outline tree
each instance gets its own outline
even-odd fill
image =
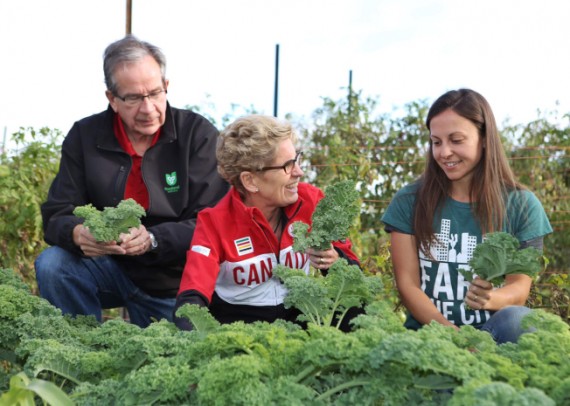
[[[507,126],[503,131],[504,136],[511,145],[511,165],[519,180],[533,191],[542,203],[549,216],[554,232],[545,239],[544,253],[549,262],[549,266],[535,285],[532,296],[533,307],[548,307],[568,321],[570,317],[568,306],[570,299],[570,280],[567,275],[570,264],[568,253],[570,245],[570,234],[568,230],[570,223],[570,165],[567,151],[570,147],[570,114],[565,114],[559,118],[557,112],[547,112],[543,114],[539,113],[539,118],[525,125]]]
[[[19,272],[30,285],[35,285],[35,275],[33,265],[35,258],[46,246],[43,240],[43,233],[40,206],[46,199],[47,193],[59,165],[60,150],[59,146],[63,137],[61,132],[44,127],[37,131],[32,128],[22,128],[11,137],[17,149],[10,156],[6,151],[0,157],[0,210],[2,217],[0,224],[0,268],[11,268]]]
[[[323,107],[316,110],[313,116],[313,126],[301,128],[302,137],[307,157],[311,163],[308,178],[319,187],[323,187],[333,181],[349,179],[357,181],[362,200],[362,211],[358,225],[360,237],[358,241],[369,240],[360,250],[361,256],[377,255],[381,249],[379,241],[384,234],[380,216],[396,191],[415,178],[423,168],[427,137],[423,123],[427,109],[426,102],[422,101],[408,104],[404,107],[404,115],[399,118],[392,118],[385,114],[380,116],[375,113],[377,101],[369,97],[363,98],[360,92],[354,92],[349,98],[336,101],[325,98]]]

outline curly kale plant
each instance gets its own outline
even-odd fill
[[[482,243],[476,246],[472,258],[469,262],[473,272],[466,270],[459,270],[468,281],[472,281],[474,273],[481,278],[490,282],[495,286],[499,286],[504,280],[504,276],[510,274],[525,274],[533,278],[536,277],[542,268],[541,263],[541,252],[534,247],[530,247],[520,250],[519,247],[519,241],[513,236],[505,232],[496,232],[488,234]]]
[[[448,404],[450,406],[465,406],[488,405],[517,405],[540,406],[556,406],[554,400],[545,394],[542,390],[534,388],[528,388],[518,389],[504,382],[494,382],[478,385],[474,382],[458,389]]]
[[[83,224],[88,228],[95,239],[102,242],[114,241],[118,241],[121,233],[127,233],[130,228],[140,226],[141,222],[141,217],[146,215],[145,209],[141,206],[133,199],[127,199],[122,201],[115,207],[106,207],[101,211],[90,204],[82,206],[76,207],[72,214],[85,219]]]
[[[284,303],[287,308],[294,307],[301,311],[301,315],[298,320],[311,322],[317,325],[332,326],[336,321],[336,328],[340,326],[344,317],[350,308],[364,306],[372,302],[383,287],[380,277],[374,276],[366,276],[357,265],[349,265],[345,259],[340,259],[332,265],[326,276],[308,276],[301,270],[288,268],[279,264],[272,272],[283,281],[288,290]]]
[[[325,197],[318,204],[312,216],[312,230],[308,232],[309,225],[302,222],[293,222],[294,246],[295,251],[299,252],[303,252],[308,248],[314,248],[320,250],[328,249],[332,241],[336,241],[347,237],[349,228],[351,227],[356,217],[359,213],[359,194],[353,181],[347,180],[327,186],[324,191]]]

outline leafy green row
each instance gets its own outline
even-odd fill
[[[92,317],[68,318],[27,289],[7,270],[0,271],[0,406],[30,391],[41,397],[43,392],[36,392],[38,382],[51,383],[70,404],[85,405],[117,404],[126,405],[237,405],[288,404],[293,405],[372,404],[395,405],[411,404],[488,405],[518,404],[547,406],[568,404],[570,389],[570,330],[558,316],[536,310],[525,321],[537,331],[523,335],[517,344],[496,345],[490,335],[468,326],[458,331],[434,323],[416,332],[404,329],[400,320],[385,301],[375,295],[378,285],[373,276],[353,272],[343,263],[329,275],[302,287],[303,295],[291,294],[291,304],[303,304],[302,296],[310,289],[322,311],[303,310],[306,319],[329,320],[331,309],[339,310],[357,303],[366,304],[366,313],[355,318],[353,331],[344,333],[327,323],[308,322],[306,329],[288,322],[219,325],[204,308],[188,305],[180,309],[196,328],[191,332],[181,331],[168,321],[154,322],[145,330],[118,319],[98,325]],[[279,271],[291,291],[301,283],[292,272]],[[58,404],[44,397],[47,404]]]

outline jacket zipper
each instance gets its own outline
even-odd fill
[[[120,191],[125,189],[122,187],[125,183],[126,176],[127,174],[126,167],[122,164],[119,169],[119,175],[116,180],[115,184],[115,188],[114,199],[116,203],[116,204],[121,200],[125,197],[120,194]]]

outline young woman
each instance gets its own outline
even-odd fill
[[[525,275],[509,275],[501,288],[493,288],[490,282],[476,277],[471,283],[465,281],[458,268],[468,269],[475,245],[481,243],[485,234],[496,231],[507,231],[520,240],[521,248],[532,246],[542,250],[544,236],[553,231],[542,206],[534,194],[527,190],[516,181],[503,149],[492,111],[487,101],[477,92],[467,89],[445,92],[430,108],[426,122],[430,132],[429,151],[425,170],[418,180],[406,186],[396,194],[382,218],[391,237],[392,258],[397,286],[402,300],[409,313],[405,325],[413,330],[434,321],[457,328],[462,325],[471,325],[491,333],[497,343],[515,342],[522,333],[520,321],[530,310],[524,306],[530,291],[532,279]]]

